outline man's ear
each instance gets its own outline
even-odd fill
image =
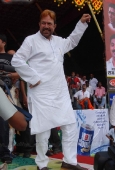
[[[57,26],[57,24],[54,24],[54,30]]]
[[[4,46],[6,46],[6,42],[3,42]]]

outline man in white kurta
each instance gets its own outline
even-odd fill
[[[17,51],[12,60],[12,64],[21,77],[28,83],[28,104],[29,110],[32,114],[33,117],[30,124],[31,130],[31,134],[36,134],[36,150],[37,152],[36,163],[41,170],[48,170],[47,166],[48,162],[48,157],[44,154],[46,154],[48,147],[48,139],[50,135],[50,129],[56,127],[61,127],[63,136],[62,139],[62,144],[64,156],[63,161],[62,167],[68,166],[73,168],[73,166],[76,170],[80,170],[84,169],[77,165],[76,156],[77,134],[76,125],[76,121],[74,113],[72,107],[67,85],[65,78],[63,67],[63,58],[64,54],[74,48],[78,43],[87,27],[86,21],[90,21],[90,15],[85,13],[76,26],[74,30],[67,39],[52,35],[54,31],[55,27],[55,17],[54,12],[49,10],[44,10],[41,15],[39,24],[40,28],[40,31],[33,35],[27,37],[18,51]]]

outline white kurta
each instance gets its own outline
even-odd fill
[[[35,134],[43,132],[48,130],[52,128],[68,124],[75,123],[75,116],[72,108],[66,80],[63,69],[63,58],[64,54],[74,48],[78,43],[80,39],[87,27],[87,23],[82,24],[80,20],[71,35],[66,39],[56,36],[52,35],[50,41],[44,37],[43,37],[39,31],[35,34],[27,37],[20,48],[13,57],[11,64],[16,68],[16,70],[19,74],[28,84],[28,104],[29,110],[33,117],[30,124],[31,130],[31,134]],[[36,84],[40,79],[40,83],[38,86],[31,89],[29,88],[29,84]]]

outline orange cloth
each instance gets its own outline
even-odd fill
[[[94,108],[91,103],[89,97],[88,99],[87,97],[79,101],[80,106],[81,104],[82,109],[85,109],[84,102],[87,101],[88,103],[88,109],[94,109]]]

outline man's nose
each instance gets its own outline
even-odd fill
[[[46,23],[45,22],[45,27],[48,28],[48,24]]]

